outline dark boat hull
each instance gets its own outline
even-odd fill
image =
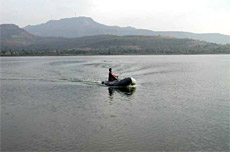
[[[119,86],[124,87],[132,85],[135,85],[136,83],[135,79],[134,79],[130,77],[124,79],[117,81],[118,80],[112,81],[103,81],[102,84],[104,84],[108,86]]]

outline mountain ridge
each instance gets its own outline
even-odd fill
[[[139,29],[129,26],[128,27],[110,26],[99,23],[93,20],[92,18],[88,17],[74,17],[70,18],[65,18],[57,20],[51,20],[45,23],[40,24],[36,25],[30,25],[23,28],[25,30],[35,35],[43,37],[59,37],[72,38],[88,36],[101,35],[116,35],[120,36],[131,35],[137,35],[156,36],[160,35],[164,36],[168,36],[178,38],[186,38],[204,41],[220,44],[230,44],[230,35],[226,35],[218,33],[198,33],[179,31],[154,31],[147,29]]]
[[[36,36],[22,29],[15,25],[11,25],[0,25],[2,35],[0,39],[0,55],[111,55],[134,54],[209,54],[230,53],[230,44],[223,45],[196,40],[188,39],[180,39],[172,37],[166,36],[154,36],[132,35],[121,36],[113,35],[101,35],[89,36],[74,38],[52,37],[42,37]]]

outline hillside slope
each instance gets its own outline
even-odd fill
[[[54,53],[56,53],[65,55],[66,54],[72,55],[77,54],[142,54],[195,54],[206,53],[210,54],[215,53],[230,53],[230,45],[222,45],[195,40],[187,39],[179,39],[171,37],[161,36],[148,36],[134,35],[126,36],[104,35],[89,36],[76,38],[45,37],[39,37],[29,33],[15,25],[1,25],[1,31],[2,35],[0,40],[2,56],[5,52],[9,52],[6,54],[21,55],[58,55]]]
[[[200,34],[185,32],[176,32],[170,31],[166,32],[160,31],[154,31],[143,29],[138,29],[131,27],[108,26],[99,23],[88,17],[76,17],[72,18],[66,18],[58,20],[52,20],[42,24],[24,27],[25,30],[35,35],[45,37],[59,37],[72,38],[88,36],[103,35],[115,35],[119,36],[132,35],[158,36],[158,35],[167,36],[178,38],[186,38],[200,40],[209,42],[213,43],[224,44],[230,43],[230,36],[216,33],[212,33]]]

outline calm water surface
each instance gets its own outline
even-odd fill
[[[179,55],[177,56],[115,56],[59,57],[0,57],[1,63],[1,145],[2,151],[202,151],[229,151],[230,142],[229,129],[230,73],[230,55],[203,55],[189,56]],[[134,88],[124,89],[108,88],[99,83],[107,78],[109,66],[122,78],[131,76],[136,79],[138,85]]]

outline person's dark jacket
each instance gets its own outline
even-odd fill
[[[118,80],[116,75],[111,72],[109,72],[109,77],[108,81],[111,81]]]

